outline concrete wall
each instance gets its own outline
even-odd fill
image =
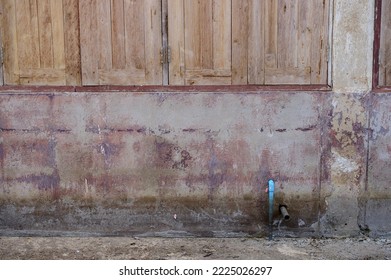
[[[265,189],[269,178],[276,180],[275,235],[353,235],[364,232],[375,235],[391,233],[389,182],[391,178],[390,118],[391,94],[371,92],[373,28],[373,1],[335,1],[334,7],[332,46],[332,92],[273,91],[269,92],[159,92],[54,92],[34,93],[1,91],[0,99],[0,234],[48,234],[80,231],[92,233],[161,235],[232,236],[247,234],[265,235],[268,231],[267,195]],[[292,220],[280,221],[278,204],[287,204]]]

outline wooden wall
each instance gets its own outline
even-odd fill
[[[3,16],[2,34],[5,53],[4,84],[16,85],[163,85],[163,75],[169,78],[164,84],[177,85],[259,85],[292,84],[308,85],[327,84],[329,0],[306,1],[302,0],[165,0],[100,0],[2,0]],[[163,41],[170,49],[169,67],[163,67],[162,54]]]

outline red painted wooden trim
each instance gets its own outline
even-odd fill
[[[7,93],[13,92],[18,93],[24,93],[29,92],[33,93],[42,92],[46,93],[47,92],[177,92],[187,92],[191,93],[204,92],[241,93],[253,93],[269,91],[331,91],[330,87],[326,85],[282,85],[268,86],[238,85],[234,85],[230,86],[0,86],[0,92]]]
[[[373,70],[372,83],[373,89],[375,89],[379,88],[379,58],[380,52],[379,54],[380,46],[381,24],[382,0],[376,0],[375,3],[374,27],[374,36],[373,57]]]

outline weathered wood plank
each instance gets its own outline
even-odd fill
[[[278,53],[278,68],[292,68],[297,67],[297,39],[298,35],[297,16],[297,0],[279,0],[278,27],[278,37],[277,35],[278,43],[277,49]]]
[[[186,84],[193,85],[230,85],[231,83],[231,69],[201,69],[197,70],[187,70],[186,73]]]
[[[199,13],[199,17],[198,19],[200,31],[200,37],[201,59],[201,69],[213,69],[213,31],[214,33],[213,26],[213,2],[216,1],[206,0],[200,0]]]
[[[64,20],[64,37],[65,65],[66,85],[81,85],[81,70],[80,47],[79,18],[79,0],[63,0]]]
[[[9,85],[15,85],[19,84],[18,58],[19,58],[18,52],[17,41],[17,32],[16,5],[14,0],[5,0],[2,2],[3,6],[2,21],[1,30],[2,34],[4,53],[3,52],[4,66],[4,84]]]
[[[313,1],[307,1],[299,0],[298,3],[298,49],[297,47],[298,53],[298,67],[303,68],[311,66],[311,62],[312,44],[311,44],[313,28],[317,28],[313,24],[313,6],[312,8]]]
[[[309,84],[311,79],[311,71],[310,66],[306,68],[272,68],[268,69],[265,73],[265,83],[268,85],[277,85],[288,84],[292,85],[297,84]]]
[[[145,30],[144,28],[145,36],[144,34],[145,42],[145,80],[144,84],[151,85],[161,85],[163,76],[162,70],[162,66],[160,63],[160,51],[162,43],[162,28],[161,13],[162,9],[161,5],[161,1],[157,0],[144,0],[144,22]]]
[[[264,1],[250,0],[249,3],[249,26],[248,49],[248,84],[255,84],[260,85],[264,84],[265,79],[264,78],[265,73],[264,72],[264,21],[265,17],[264,16],[265,12]]]
[[[31,39],[31,45],[26,47],[31,48],[31,52],[30,53],[34,57],[30,58],[32,62],[31,67],[42,67],[41,48],[42,48],[40,44],[40,37],[39,16],[37,7],[38,3],[37,0],[30,0],[29,7],[30,5],[30,28],[25,30],[25,32],[32,32],[30,33]],[[18,42],[18,46],[20,49],[20,42]],[[21,64],[19,64],[19,67],[22,68]],[[18,14],[18,9],[17,12]]]
[[[97,47],[99,52],[98,69],[112,69],[112,50],[111,45],[112,47],[111,20],[111,0],[98,0],[97,3],[97,43],[96,49]]]
[[[185,39],[184,10],[184,0],[168,0],[168,10],[170,14],[168,18],[168,41],[171,48],[171,62],[169,65],[169,85],[184,85],[185,81],[184,77],[185,67],[185,44],[184,37]]]
[[[314,0],[313,3],[312,17],[314,18],[313,23],[311,43],[311,84],[327,84],[327,75],[328,37],[328,24],[329,4],[329,0]]]
[[[278,0],[265,0],[265,58],[265,68],[277,68],[277,42],[278,20]]]
[[[249,10],[248,0],[232,0],[232,84],[248,84],[248,39],[249,29],[248,24]]]
[[[143,85],[145,82],[145,74],[144,69],[131,69],[133,70],[113,69],[107,70],[101,69],[103,70],[98,70],[99,74],[99,85]]]
[[[14,70],[17,74],[19,69],[22,69],[36,67],[40,67],[40,63],[39,40],[37,40],[38,28],[38,19],[36,14],[37,8],[35,1],[24,0],[15,1],[16,17],[16,31],[17,37],[16,48],[18,52],[18,64]]]
[[[98,62],[99,54],[97,51],[97,43],[97,1],[93,0],[79,0],[80,37],[81,53],[82,77],[82,81],[83,85],[95,85],[99,84]]]
[[[124,5],[124,0],[111,0],[111,12],[112,22],[111,26],[112,30],[112,36],[111,40],[112,50],[112,65],[114,69],[125,69],[126,60],[125,53],[125,40]]]
[[[64,32],[64,21],[63,0],[50,0],[50,5],[52,21],[53,45],[53,64],[54,68],[61,69],[65,69],[65,55]]]
[[[201,50],[201,39],[200,16],[200,5],[199,1],[189,0],[184,0],[184,4],[185,32],[185,65],[186,69],[201,69],[202,54]]]
[[[42,68],[20,69],[20,84],[23,85],[65,85],[65,69]]]
[[[231,69],[231,35],[232,31],[231,24],[231,0],[221,0],[217,1],[213,1],[213,69]]]
[[[125,30],[126,62],[126,69],[145,69],[145,45],[144,36],[145,32],[144,19],[145,16],[144,11],[144,0],[125,0],[124,3],[125,23]]]
[[[53,49],[52,24],[51,9],[51,5],[50,0],[37,0],[38,12],[39,39],[40,61],[40,67],[45,68],[53,68],[54,65],[53,60]],[[33,22],[35,17],[32,17]],[[35,11],[32,8],[31,11]]]

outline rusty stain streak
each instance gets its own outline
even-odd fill
[[[183,133],[184,132],[192,133],[196,131],[196,129],[190,128],[185,128],[187,129],[182,129]]]
[[[135,133],[146,134],[147,130],[147,128],[145,127],[138,127],[118,129],[114,128],[101,128],[98,126],[87,126],[85,130],[87,132],[96,134],[107,133],[116,133],[114,132],[123,133]],[[150,130],[148,131],[152,134],[154,134],[154,131]]]
[[[69,133],[73,131],[70,129],[61,129],[47,130],[43,130],[38,128],[24,129],[6,128],[0,128],[0,132],[11,132],[20,133],[18,132],[27,133],[43,133],[47,132],[62,133]]]
[[[27,175],[16,179],[17,182],[30,183],[34,185],[40,190],[48,190],[53,189],[59,187],[60,178],[57,171],[54,171],[52,175],[42,174],[37,175],[31,174],[33,175]]]
[[[301,127],[294,129],[297,131],[304,131],[302,132],[310,131],[318,127],[317,126],[316,124],[313,125],[311,125],[307,127]]]

